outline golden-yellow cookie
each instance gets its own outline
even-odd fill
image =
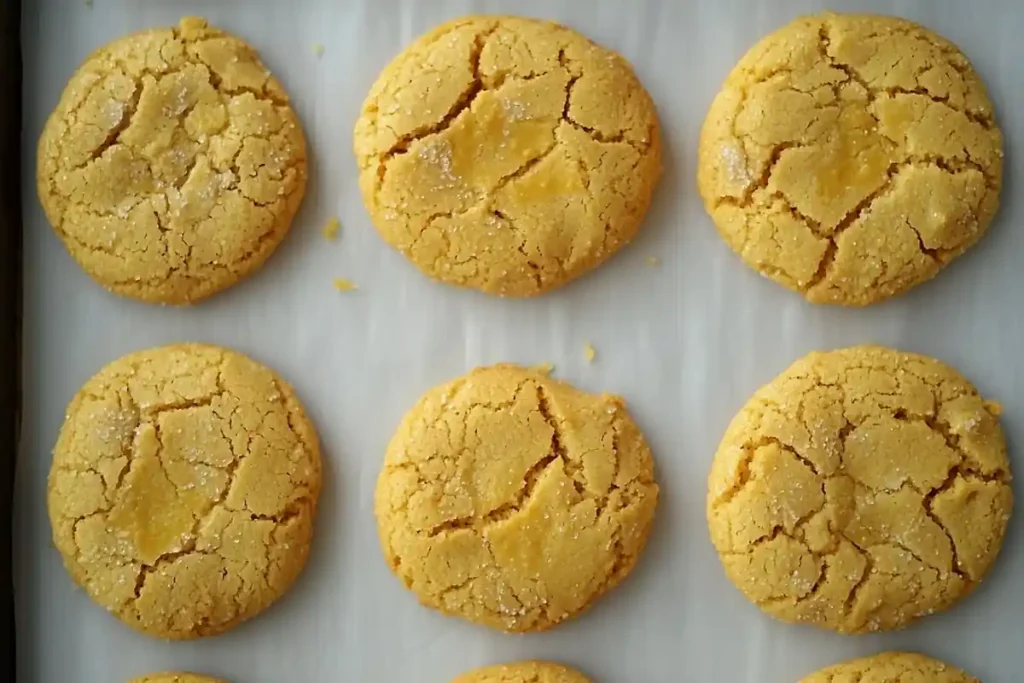
[[[306,564],[320,484],[320,453],[315,431],[291,387],[268,369],[232,350],[196,344],[181,344],[132,353],[109,364],[86,383],[71,402],[53,454],[48,491],[48,504],[54,541],[72,578],[96,601],[127,624],[150,635],[172,640],[219,634],[262,611],[286,591]]]
[[[880,347],[862,346],[805,356],[756,393],[731,422],[715,456],[709,479],[707,513],[711,536],[729,578],[761,609],[783,621],[802,622],[844,633],[897,629],[924,615],[946,609],[968,594],[986,575],[1000,548],[1012,508],[1009,464],[997,404],[986,402],[963,376],[937,360]]]
[[[521,632],[545,630],[578,613],[625,578],[635,565],[651,527],[658,495],[650,450],[620,397],[587,394],[540,373],[507,364],[478,369],[426,393],[404,419],[389,445],[376,490],[375,505],[380,538],[388,564],[423,604],[501,630]]]
[[[498,295],[528,296],[550,291],[600,264],[636,235],[660,174],[660,133],[655,107],[625,59],[561,25],[536,20],[508,17],[470,17],[444,24],[414,42],[385,69],[369,93],[354,131],[354,147],[360,170],[360,185],[366,206],[383,238],[428,275],[441,281]]]
[[[176,673],[166,672],[146,675],[134,679],[128,683],[228,683],[223,680],[196,674],[186,673]]]
[[[183,304],[199,300],[229,286],[262,265],[285,236],[304,193],[307,178],[304,133],[284,91],[248,45],[196,18],[185,18],[177,27],[144,31],[117,40],[94,52],[72,77],[39,140],[37,176],[39,196],[47,217],[71,254],[95,280],[112,291],[149,302]]]
[[[888,652],[846,662],[832,666],[803,678],[799,683],[980,683],[979,679],[975,678],[956,668],[934,659],[919,654],[899,652]]]
[[[468,672],[455,678],[451,683],[591,683],[590,679],[579,672],[559,664],[541,661],[526,661],[512,664],[508,664],[485,667]]]
[[[986,90],[965,56],[952,44],[908,20],[880,16],[828,14],[801,18],[759,41],[734,68],[710,109],[699,144],[698,185],[707,209],[724,239],[753,269],[819,303],[865,305],[896,295],[930,278],[984,235],[998,207],[1003,165],[1002,140]]]

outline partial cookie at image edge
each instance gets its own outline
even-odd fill
[[[230,683],[226,680],[193,673],[179,672],[163,672],[145,675],[133,679],[127,683]]]
[[[488,666],[473,670],[457,676],[451,683],[594,683],[580,672],[558,663],[538,660]]]
[[[827,667],[801,679],[798,683],[836,683],[847,680],[852,681],[869,680],[873,683],[982,683],[978,679],[957,668],[943,662],[921,654],[905,652],[887,652],[856,659]]]

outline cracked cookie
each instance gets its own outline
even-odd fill
[[[375,506],[381,543],[388,564],[423,604],[482,625],[513,632],[543,631],[577,614],[625,578],[634,566],[650,532],[658,495],[650,450],[620,397],[587,394],[538,372],[505,364],[482,368],[427,392],[405,417],[389,445],[376,489]]]
[[[930,278],[984,235],[998,207],[1003,165],[1002,140],[986,90],[965,56],[952,44],[916,24],[892,17],[827,14],[802,18],[759,41],[736,66],[712,104],[699,141],[698,185],[706,207],[724,240],[751,268],[818,303],[864,306],[901,293]]]
[[[559,664],[541,661],[527,661],[517,663],[492,666],[481,668],[461,675],[455,678],[451,683],[591,683],[590,679],[579,672]]]
[[[96,601],[127,624],[151,636],[182,640],[221,633],[264,610],[287,590],[306,564],[320,484],[320,455],[316,433],[291,387],[268,369],[232,350],[197,344],[181,344],[129,354],[108,365],[86,383],[70,403],[54,450],[48,488],[48,505],[54,541],[72,578]]]
[[[144,31],[119,39],[93,53],[72,77],[38,141],[37,191],[48,219],[75,260],[101,285],[119,294],[154,303],[187,304],[226,288],[261,266],[285,236],[306,189],[306,140],[286,94],[248,45],[196,18],[185,18],[177,27]]]
[[[654,105],[625,59],[558,24],[512,17],[470,17],[444,24],[413,43],[386,68],[368,94],[354,132],[354,148],[360,171],[360,188],[369,212],[384,239],[433,279],[498,295],[524,297],[547,292],[598,266],[637,234],[660,173],[661,137]]]
[[[987,573],[1000,548],[1012,508],[1009,464],[997,405],[983,400],[974,387],[953,369],[933,359],[880,347],[862,346],[805,356],[754,395],[730,424],[714,458],[710,474],[707,513],[711,537],[729,578],[761,609],[782,621],[807,623],[844,633],[897,629],[922,616],[948,608],[972,591]]]
[[[956,668],[934,659],[916,653],[889,652],[858,659],[832,666],[803,678],[800,683],[888,683],[980,683],[979,679],[975,678]]]
[[[227,683],[226,681],[196,674],[184,673],[158,673],[147,675],[134,679],[129,683]]]

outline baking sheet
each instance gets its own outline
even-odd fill
[[[19,344],[21,329],[21,252],[20,199],[18,151],[21,115],[20,0],[12,0],[0,5],[0,111],[0,443],[9,445],[0,458],[0,519],[7,520],[0,529],[0,623],[10,636],[0,640],[0,671],[3,678],[9,679],[15,675],[15,638],[12,574],[11,512],[20,415],[20,384],[21,364]]]
[[[247,683],[302,681],[441,683],[476,665],[526,657],[558,659],[580,667],[599,683],[693,681],[788,683],[819,666],[884,649],[914,648],[965,667],[988,683],[1019,682],[1024,664],[1024,518],[1015,518],[1002,556],[989,580],[961,606],[900,633],[847,637],[774,622],[747,603],[726,580],[709,541],[703,511],[707,468],[726,423],[752,391],[810,349],[876,342],[936,356],[956,365],[990,397],[1001,401],[1015,466],[1024,473],[1024,268],[1024,205],[1013,190],[1024,162],[1015,152],[1023,126],[1024,7],[1014,0],[831,1],[831,9],[891,12],[921,21],[961,45],[989,86],[1006,139],[1008,161],[1002,211],[987,238],[933,282],[890,302],[859,311],[816,307],[749,271],[721,242],[703,211],[693,183],[697,135],[707,106],[731,66],[756,39],[801,13],[825,8],[812,0],[590,1],[238,0],[34,0],[23,9],[24,75],[24,415],[15,506],[15,564],[19,681],[107,683],[161,668],[192,669]],[[442,20],[470,12],[513,13],[561,20],[630,58],[660,108],[667,146],[666,169],[650,218],[637,241],[599,271],[551,295],[529,301],[501,300],[428,282],[377,237],[359,199],[349,137],[363,97],[379,71],[404,44]],[[318,427],[325,453],[325,483],[311,563],[292,591],[268,612],[222,637],[169,644],[131,632],[73,588],[50,544],[44,499],[50,451],[70,396],[101,365],[126,352],[182,339],[231,345],[273,366],[294,384]],[[544,634],[512,637],[422,609],[383,565],[372,517],[372,489],[386,443],[402,415],[426,388],[481,364],[499,361],[553,362],[558,375],[586,388],[624,394],[653,446],[663,494],[655,532],[634,575],[583,617]],[[47,225],[34,194],[34,143],[67,78],[93,48],[130,30],[174,23],[183,14],[201,14],[252,42],[288,89],[306,128],[313,156],[308,196],[289,238],[261,272],[243,284],[193,308],[159,308],[117,298],[94,285],[72,261]],[[344,225],[340,241],[325,243],[320,227],[333,215]],[[358,282],[359,292],[339,294],[330,283],[337,276]],[[598,351],[592,365],[582,358],[586,341]]]

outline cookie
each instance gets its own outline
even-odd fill
[[[892,17],[826,14],[801,18],[761,40],[739,62],[712,103],[699,143],[698,185],[706,207],[724,240],[756,271],[800,293],[812,302],[860,306],[892,297],[934,276],[939,270],[974,244],[986,231],[998,207],[1003,170],[1002,138],[983,84],[959,48],[916,24]]]
[[[451,683],[591,683],[590,679],[579,672],[556,663],[539,661],[528,661],[517,663],[484,667],[461,675],[455,678]]]
[[[786,622],[801,622],[844,633],[897,629],[924,615],[946,609],[971,592],[987,574],[1000,549],[1012,508],[1009,464],[997,404],[986,402],[963,376],[937,360],[880,347],[862,346],[805,356],[753,395],[729,426],[711,466],[707,512],[711,537],[730,580],[765,612]]]
[[[305,191],[307,168],[305,141],[299,122],[281,85],[270,75],[250,46],[196,18],[185,18],[177,27],[144,31],[117,40],[94,52],[72,77],[44,128],[38,147],[37,190],[48,219],[75,260],[101,285],[119,294],[154,303],[187,304],[223,290],[258,268],[285,237]]]
[[[853,683],[860,681],[867,683],[980,683],[979,679],[975,678],[956,668],[934,659],[919,654],[898,652],[888,652],[835,665],[803,678],[799,683]]]
[[[226,681],[201,675],[186,673],[158,673],[144,676],[134,679],[128,683],[227,683]]]
[[[184,639],[218,634],[261,612],[287,590],[306,564],[320,484],[320,455],[316,433],[291,387],[268,369],[232,350],[197,344],[181,344],[132,353],[109,364],[87,382],[70,403],[54,451],[48,489],[48,505],[54,541],[72,578],[96,601],[127,624],[151,636]]]
[[[626,60],[560,24],[512,17],[470,17],[444,24],[414,42],[385,69],[369,93],[354,131],[354,148],[360,171],[360,188],[369,213],[384,239],[433,279],[498,295],[524,297],[550,291],[600,265],[638,232],[660,173],[661,142],[655,107]]]
[[[587,394],[541,373],[511,365],[485,367],[427,392],[405,417],[390,443],[376,489],[375,506],[381,542],[388,564],[423,604],[482,625],[513,632],[543,631],[579,613],[626,577],[636,563],[651,527],[658,495],[650,450],[620,397]]]

